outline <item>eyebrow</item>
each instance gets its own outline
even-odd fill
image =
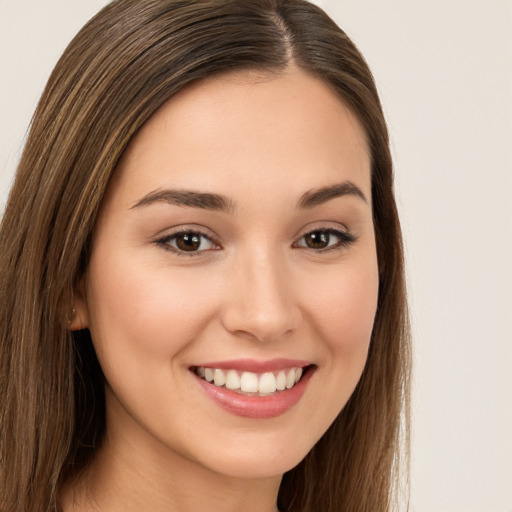
[[[181,190],[165,189],[150,192],[137,202],[131,209],[148,206],[152,204],[162,202],[177,206],[190,207],[223,212],[228,213],[232,213],[236,210],[236,206],[234,202],[223,195],[212,193],[206,193],[189,190]],[[368,201],[360,188],[350,181],[345,181],[341,183],[308,191],[303,194],[297,204],[298,209],[310,209],[336,198],[348,195],[359,197],[365,202]]]
[[[309,209],[320,205],[332,199],[348,195],[358,197],[368,204],[368,202],[362,190],[350,181],[345,181],[341,183],[324,187],[304,193],[298,203],[298,207],[302,209]]]
[[[135,208],[148,206],[155,203],[164,202],[172,205],[197,208],[217,211],[229,213],[233,213],[235,209],[234,203],[230,200],[222,195],[211,193],[205,193],[188,190],[176,190],[167,189],[163,190],[156,190],[151,192],[138,201],[131,209]]]

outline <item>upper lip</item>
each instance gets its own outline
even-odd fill
[[[231,369],[256,373],[262,373],[294,368],[303,368],[311,365],[312,363],[308,361],[283,358],[279,358],[275,359],[265,361],[250,359],[238,359],[222,361],[206,362],[194,365],[194,368],[200,367],[226,370]]]

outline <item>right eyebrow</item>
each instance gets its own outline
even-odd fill
[[[190,207],[218,211],[232,214],[235,210],[235,206],[233,202],[224,196],[212,193],[206,193],[190,190],[159,189],[151,192],[140,199],[131,209],[135,208],[144,207],[156,203],[162,202],[177,206]]]

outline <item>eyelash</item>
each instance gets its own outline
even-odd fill
[[[189,256],[196,256],[210,250],[218,250],[221,245],[210,236],[196,229],[183,229],[156,240],[156,244],[164,249],[174,253],[180,256],[182,255]],[[172,241],[176,241],[180,235],[184,237],[186,235],[199,238],[200,247],[205,240],[217,247],[214,249],[206,249],[190,251],[186,251],[172,245],[171,244]]]
[[[210,236],[196,229],[184,229],[162,237],[155,241],[157,245],[180,256],[182,255],[189,256],[196,256],[208,251],[221,249],[221,245]],[[292,244],[292,247],[306,249],[317,253],[346,248],[355,242],[357,238],[347,231],[333,228],[318,228],[304,233],[297,241]],[[323,236],[327,235],[329,243],[332,236],[337,237],[338,241],[332,245],[322,248],[314,248],[298,243],[308,236],[315,236],[314,235]],[[191,238],[190,242],[195,243],[199,238],[199,248],[191,251],[187,251],[171,244],[173,240],[176,244],[176,241],[180,235],[184,236],[188,234]],[[199,249],[205,240],[217,247],[213,249]]]
[[[300,237],[298,241],[293,244],[293,247],[301,247],[317,252],[325,252],[338,249],[346,248],[356,241],[356,237],[347,231],[333,228],[320,228],[309,231]],[[338,238],[338,242],[335,243],[324,248],[317,248],[317,249],[301,245],[299,245],[299,241],[303,240],[308,236],[319,235],[317,234],[327,235],[329,238],[334,237]]]

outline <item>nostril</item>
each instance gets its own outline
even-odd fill
[[[222,319],[223,326],[230,332],[239,336],[250,338],[266,343],[274,342],[289,336],[296,330],[300,323],[300,314],[289,311],[281,311],[275,310],[271,313],[265,314],[257,314],[254,310],[251,312],[235,306],[233,309],[225,314]]]

